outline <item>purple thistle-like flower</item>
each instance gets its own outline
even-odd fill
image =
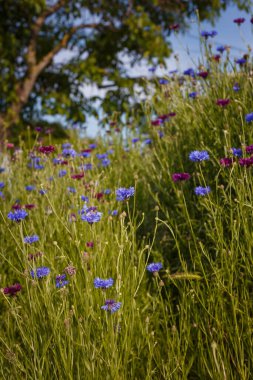
[[[116,302],[116,301],[112,299],[109,299],[105,301],[105,305],[101,306],[101,309],[108,311],[111,311],[109,312],[113,313],[120,309],[120,308],[122,304],[121,302]]]
[[[113,286],[114,282],[115,281],[111,278],[107,279],[102,279],[98,277],[94,279],[94,284],[95,288],[99,288],[106,289],[112,286]]]
[[[191,177],[189,173],[174,173],[172,176],[172,180],[175,182],[184,181],[189,180]]]
[[[20,221],[25,219],[25,217],[29,215],[28,214],[25,210],[19,209],[21,210],[17,210],[13,212],[9,212],[8,215],[8,219],[9,219],[16,222],[20,222]]]
[[[152,263],[148,265],[147,265],[146,269],[150,272],[152,273],[157,272],[163,268],[163,267],[162,263],[158,262],[159,263]]]
[[[28,236],[24,237],[24,243],[32,244],[33,243],[38,241],[39,239],[40,238],[36,235],[31,235],[33,236]]]
[[[30,273],[33,279],[37,278],[41,278],[45,277],[50,273],[50,269],[47,267],[39,267],[34,270],[36,271],[32,270],[30,272]]]
[[[253,112],[248,114],[245,116],[245,118],[246,122],[250,122],[253,121]]]
[[[6,287],[3,289],[3,293],[6,295],[15,296],[20,290],[21,292],[22,286],[18,283],[15,284],[8,287]]]
[[[232,165],[233,161],[233,159],[231,158],[226,157],[221,159],[220,160],[220,164],[225,167],[228,167]]]
[[[192,161],[196,162],[200,162],[206,160],[208,160],[210,158],[208,152],[206,151],[192,151],[189,155],[189,159]]]
[[[116,200],[121,201],[127,200],[132,196],[133,196],[135,191],[134,187],[129,187],[131,188],[118,188],[116,191]]]
[[[204,196],[208,194],[208,192],[209,194],[211,190],[209,186],[205,187],[204,187],[199,186],[195,188],[194,191],[197,196]]]

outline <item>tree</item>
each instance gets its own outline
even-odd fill
[[[169,38],[172,26],[175,22],[180,24],[181,29],[187,28],[187,19],[198,6],[200,19],[216,17],[229,1],[213,0],[61,0],[0,0],[0,91],[1,95],[0,106],[0,138],[3,138],[11,126],[17,126],[22,119],[27,122],[35,117],[39,118],[43,115],[64,115],[66,122],[84,122],[86,113],[97,115],[96,109],[82,91],[82,84],[95,84],[102,87],[114,86],[115,92],[110,92],[116,101],[117,106],[124,105],[139,78],[129,78],[125,66],[126,56],[130,65],[134,65],[145,59],[150,63],[155,57],[158,63],[165,63],[165,59],[170,55]],[[68,54],[68,59],[56,59],[62,51]],[[245,7],[246,0],[237,0],[237,5]],[[108,96],[103,107],[108,108]]]

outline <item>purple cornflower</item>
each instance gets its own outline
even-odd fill
[[[3,173],[5,170],[5,168],[1,167],[0,168],[0,173]]]
[[[39,239],[40,238],[36,235],[31,235],[33,236],[28,236],[24,237],[24,243],[31,244],[38,241]]]
[[[109,189],[105,189],[103,192],[104,194],[109,195],[111,192],[111,190]]]
[[[250,122],[253,121],[253,112],[250,113],[245,116],[245,118],[246,122]]]
[[[91,207],[89,208],[88,208],[81,210],[81,218],[83,221],[87,221],[90,224],[92,224],[100,221],[101,219],[102,213],[97,211],[95,207]]]
[[[250,146],[246,146],[246,153],[248,153],[252,154],[253,152],[253,145],[248,145]]]
[[[32,270],[30,272],[30,273],[33,279],[36,278],[41,278],[45,277],[50,273],[50,269],[47,267],[39,267],[34,270],[36,271]]]
[[[208,194],[211,191],[209,186],[205,187],[197,186],[199,187],[195,187],[194,191],[196,195],[200,196],[204,196]]]
[[[148,138],[149,139],[144,140],[144,144],[146,145],[150,145],[152,143],[152,139]]]
[[[192,161],[196,162],[200,162],[206,160],[208,160],[210,158],[208,152],[206,151],[192,151],[189,155],[189,159]]]
[[[81,195],[81,200],[88,203],[89,202],[89,198],[87,196]]]
[[[5,187],[5,183],[4,182],[0,182],[0,189],[3,189]]]
[[[133,138],[132,141],[133,145],[134,144],[139,141],[139,138]]]
[[[163,267],[162,263],[158,262],[159,263],[149,263],[151,264],[147,265],[146,269],[150,272],[153,273],[155,273],[162,269]]]
[[[83,170],[87,171],[88,170],[92,170],[92,164],[90,163],[85,164],[83,166]]]
[[[81,156],[85,158],[89,158],[90,156],[90,152],[86,152],[84,151],[80,153],[80,157]]]
[[[109,312],[113,313],[120,309],[122,303],[120,302],[116,302],[116,301],[112,299],[109,299],[105,301],[105,305],[101,306],[101,309],[108,311],[111,311]]]
[[[172,176],[172,180],[175,182],[184,181],[189,180],[191,177],[189,173],[174,173]]]
[[[116,200],[118,201],[122,201],[127,200],[132,196],[133,196],[135,191],[134,187],[129,187],[131,188],[118,188],[116,191]]]
[[[47,192],[48,191],[44,189],[40,189],[39,192],[40,195],[45,195]]]
[[[8,287],[6,287],[3,289],[3,293],[7,295],[14,296],[22,289],[22,286],[18,283],[15,284]]]
[[[164,85],[168,84],[170,82],[166,79],[160,79],[159,82],[159,84]]]
[[[233,155],[237,157],[242,157],[242,149],[240,148],[231,148]]]
[[[113,216],[117,216],[118,214],[118,210],[111,210],[113,211],[110,210],[108,211],[109,215]]]
[[[102,279],[98,277],[94,279],[94,284],[95,288],[99,288],[106,289],[112,286],[113,286],[114,282],[115,281],[111,278],[107,279]]]
[[[70,281],[66,280],[66,274],[61,274],[63,275],[56,276],[56,288],[61,288],[67,285],[69,282]]]
[[[244,166],[248,167],[253,165],[253,158],[251,157],[249,158],[240,158],[239,161],[238,160],[240,166]]]
[[[8,215],[8,219],[9,219],[16,222],[20,222],[20,221],[25,219],[28,214],[25,210],[19,209],[21,210],[16,210],[13,212],[9,212]]]
[[[233,161],[233,159],[231,158],[226,157],[221,159],[220,160],[220,164],[225,167],[230,167],[232,165]]]
[[[102,153],[104,154],[96,154],[96,157],[100,160],[102,160],[108,157],[108,154],[106,153]]]
[[[105,167],[109,166],[111,161],[109,160],[111,159],[105,158],[101,160],[101,164],[104,168]]]

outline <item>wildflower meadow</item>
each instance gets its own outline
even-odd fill
[[[228,46],[215,47],[212,43],[217,34],[215,30],[202,30],[199,38],[205,53],[203,62],[184,71],[174,71],[162,78],[152,77],[149,98],[144,102],[145,129],[140,129],[136,118],[131,129],[121,133],[111,127],[111,133],[95,139],[82,138],[74,131],[68,140],[57,141],[49,134],[43,135],[40,129],[35,130],[33,136],[12,145],[11,137],[3,146],[0,157],[0,215],[1,219],[0,274],[0,379],[45,380],[49,379],[162,380],[249,380],[253,378],[253,163],[253,71],[251,50],[233,61]],[[253,22],[251,18],[243,21],[239,19],[234,23]]]

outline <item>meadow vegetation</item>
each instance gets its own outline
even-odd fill
[[[253,324],[252,294],[253,290],[253,187],[252,183],[253,149],[253,81],[250,55],[241,63],[232,62],[226,46],[218,59],[203,38],[206,51],[204,66],[183,73],[172,73],[157,84],[154,94],[145,104],[147,135],[139,134],[137,125],[123,138],[117,132],[93,141],[74,137],[62,146],[46,136],[41,144],[39,130],[34,141],[20,143],[20,151],[8,144],[1,154],[1,182],[0,214],[1,218],[0,321],[0,378],[5,379],[107,379],[137,379],[247,380],[252,378],[253,362],[252,328]]]

